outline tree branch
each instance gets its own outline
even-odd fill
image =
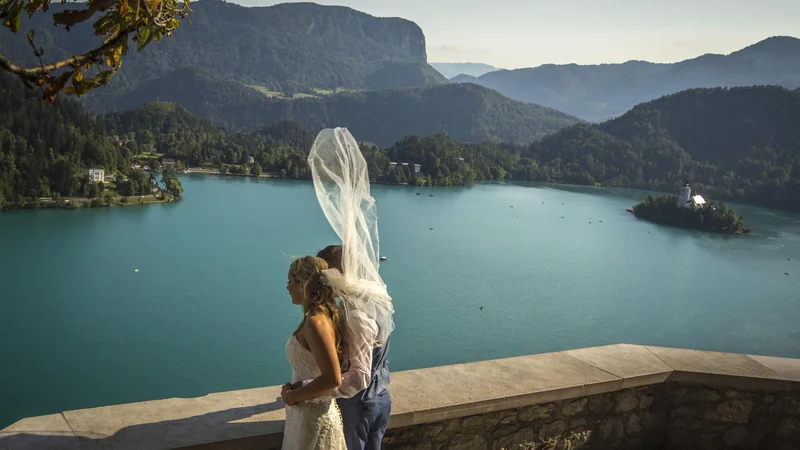
[[[39,85],[38,80],[44,75],[68,66],[80,66],[101,56],[106,51],[119,45],[128,35],[133,30],[127,29],[102,46],[83,54],[74,56],[42,66],[31,68],[23,68],[15,64],[10,60],[4,56],[0,55],[0,68],[4,69],[17,75],[24,79],[35,82]]]

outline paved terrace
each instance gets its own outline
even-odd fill
[[[606,346],[392,373],[393,412],[384,448],[448,449],[564,448],[568,442],[590,448],[754,448],[798,449],[800,441],[800,359],[698,351],[624,344]],[[215,393],[195,398],[175,398],[78,410],[23,419],[0,432],[0,449],[209,449],[279,449],[285,417],[279,386],[261,388]]]

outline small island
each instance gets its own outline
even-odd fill
[[[680,197],[663,195],[658,197],[649,196],[630,210],[636,217],[656,223],[671,226],[719,233],[740,235],[751,234],[750,230],[745,228],[743,220],[734,210],[727,207],[724,203],[716,204],[712,202],[708,202],[700,195],[691,196],[691,189],[687,183],[682,190]]]

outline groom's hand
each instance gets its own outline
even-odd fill
[[[290,399],[292,390],[283,390],[281,396],[284,402],[287,406],[293,406],[297,403],[296,402]]]
[[[281,395],[284,402],[287,406],[294,406],[297,402],[293,401],[290,397],[291,397],[289,393],[295,388],[291,383],[286,383],[282,386]],[[301,387],[303,382],[298,382]]]

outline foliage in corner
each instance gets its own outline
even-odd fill
[[[0,67],[16,75],[29,87],[44,86],[43,101],[50,105],[59,92],[70,95],[81,95],[99,86],[106,85],[114,74],[121,68],[123,56],[127,53],[130,37],[135,42],[139,52],[153,40],[158,41],[165,35],[169,36],[181,23],[190,11],[188,0],[89,0],[85,3],[79,3],[80,8],[66,10],[52,15],[54,25],[63,27],[67,30],[100,14],[93,26],[95,35],[102,39],[98,46],[90,51],[47,64],[43,63],[44,49],[36,46],[34,29],[28,32],[28,41],[34,54],[41,61],[39,66],[28,68],[21,67],[6,57],[0,54]],[[0,0],[0,22],[14,34],[20,31],[22,13],[26,13],[29,17],[40,11],[48,11],[52,0]],[[60,0],[63,5],[68,0]]]

